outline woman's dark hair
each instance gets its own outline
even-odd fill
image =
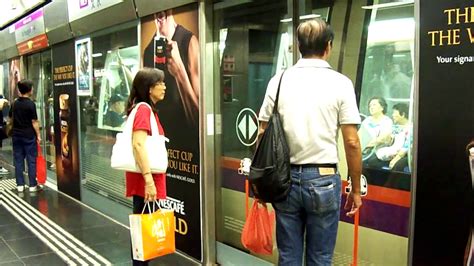
[[[33,87],[33,82],[30,80],[22,80],[17,83],[18,89],[21,94],[25,94],[31,92],[31,91]]]
[[[156,108],[150,98],[150,88],[154,86],[156,83],[164,81],[164,72],[158,69],[152,68],[144,68],[139,70],[134,79],[132,85],[132,89],[129,96],[127,106],[127,114],[129,114],[133,108],[136,103],[145,102],[149,104],[154,112],[157,112]]]
[[[384,98],[376,96],[372,97],[368,102],[368,105],[370,109],[370,104],[373,100],[377,100],[380,105],[381,105],[383,109],[382,113],[385,114],[386,114],[387,108],[387,104]]]
[[[334,33],[330,26],[323,20],[318,18],[303,22],[298,26],[297,31],[297,35],[299,50],[303,57],[315,55],[317,56],[321,56],[325,53],[327,46],[331,44],[334,38]]]
[[[407,119],[409,118],[408,113],[409,115],[409,109],[407,104],[403,103],[396,103],[392,108],[393,110],[397,110],[401,116],[405,117]]]

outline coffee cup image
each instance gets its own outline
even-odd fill
[[[61,146],[61,152],[63,156],[68,157],[69,153],[69,147],[67,139],[67,132],[64,136],[64,138],[62,138],[61,143],[62,141]]]

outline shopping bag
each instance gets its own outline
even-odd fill
[[[133,258],[135,260],[144,261],[175,252],[175,232],[174,211],[167,209],[159,209],[146,214],[133,214],[129,215],[130,229]],[[150,210],[150,205],[146,203],[146,207]]]
[[[37,182],[40,184],[45,184],[47,177],[46,165],[46,161],[43,155],[41,148],[42,147],[38,144],[37,146],[38,152],[36,160],[36,174]]]
[[[241,241],[244,247],[255,253],[267,255],[271,255],[273,248],[273,237],[272,237],[275,220],[274,212],[269,212],[266,205],[258,202],[259,201],[255,200],[247,218],[242,232]],[[259,207],[259,203],[263,206]]]

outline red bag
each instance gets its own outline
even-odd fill
[[[40,184],[45,184],[47,176],[46,169],[46,161],[42,153],[41,147],[38,143],[37,148],[38,146],[38,154],[36,160],[36,174],[37,182]]]
[[[273,248],[273,237],[272,237],[275,219],[274,213],[268,211],[266,204],[262,204],[262,207],[259,207],[259,202],[255,200],[246,221],[242,232],[241,241],[244,247],[255,253],[267,255],[271,255]]]

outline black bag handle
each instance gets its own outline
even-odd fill
[[[285,69],[281,75],[278,86],[277,91],[276,97],[273,110],[272,114],[273,113],[277,113],[278,111],[278,103],[279,99],[280,87],[283,76],[283,74],[284,74],[286,70]]]

